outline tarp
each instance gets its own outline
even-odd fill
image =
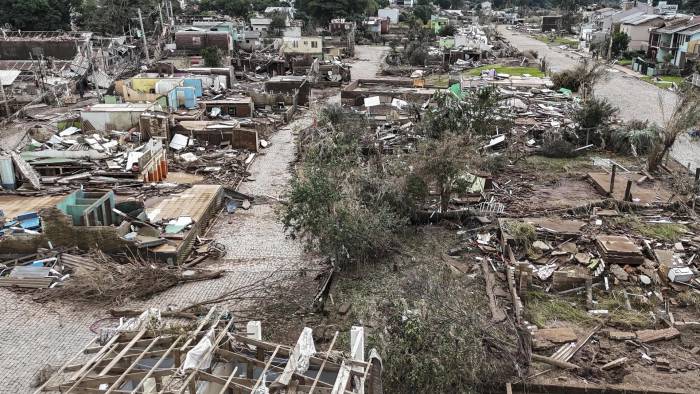
[[[210,367],[212,359],[212,354],[213,342],[215,335],[214,330],[210,329],[204,337],[200,340],[196,346],[187,353],[185,360],[180,368],[180,372],[184,373],[190,370],[197,369],[205,370]]]
[[[463,98],[463,93],[461,87],[462,86],[458,83],[455,83],[449,87],[449,91],[459,98]]]

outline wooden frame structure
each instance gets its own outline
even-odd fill
[[[306,328],[295,347],[266,342],[260,339],[260,333],[245,333],[245,326],[241,332],[230,315],[212,308],[191,332],[185,332],[169,329],[154,329],[143,327],[128,331],[118,330],[100,347],[98,336],[66,363],[34,393],[91,393],[228,394],[274,392],[332,394],[381,394],[381,384],[369,373],[381,374],[381,360],[364,361],[364,340],[352,339],[352,354],[363,354],[355,359],[344,358],[332,350],[338,336],[337,331],[327,352],[310,354],[300,351],[303,337],[311,338],[311,329]],[[353,327],[353,339],[362,331],[362,327]],[[85,362],[76,362],[84,358],[90,358]],[[300,365],[308,366],[304,372]],[[185,371],[183,364],[189,365]]]

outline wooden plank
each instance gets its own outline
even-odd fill
[[[117,381],[110,386],[105,394],[111,393],[118,388],[120,384],[124,381],[126,377],[131,371],[138,363],[148,352],[162,337],[158,336],[152,340],[152,341],[131,364],[124,373],[120,375]]]
[[[135,394],[140,389],[147,379],[148,379],[152,376],[157,376],[158,371],[156,370],[165,359],[176,346],[183,337],[184,336],[179,336],[171,345],[167,351],[163,354],[153,366],[146,374],[141,380],[137,386],[131,391],[131,394]]]
[[[107,366],[106,365],[98,375],[99,376],[105,376],[126,354],[142,336],[146,334],[147,330],[144,326],[139,332],[119,353],[113,360],[109,362]]]
[[[309,394],[312,394],[319,380],[326,363],[327,359],[324,359],[324,360],[319,369],[312,385],[309,391]],[[336,331],[332,340],[326,353],[329,355],[333,348],[339,333],[340,332]],[[366,369],[369,370],[369,368]]]
[[[271,355],[268,361],[262,371],[257,381],[252,390],[254,391],[254,390],[258,388],[258,387],[262,381],[274,358],[276,356],[280,346],[279,345]]]
[[[97,360],[98,361],[105,356],[110,351],[112,347],[119,338],[122,333],[119,332],[114,335],[102,349],[94,356],[78,371],[72,376],[70,380],[76,383],[67,391],[69,391],[76,387],[85,376],[87,372],[89,372],[93,370],[97,364]]]
[[[492,316],[491,321],[496,323],[504,321],[507,317],[503,309],[499,307],[494,293],[492,289],[496,286],[496,282],[494,274],[491,271],[488,263],[484,260],[481,264],[482,270],[484,274],[487,295],[489,299],[489,305]]]

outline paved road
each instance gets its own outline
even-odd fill
[[[390,49],[388,46],[377,46],[357,45],[355,48],[355,57],[358,59],[352,63],[351,74],[352,80],[375,78],[379,68],[381,60]]]
[[[241,184],[240,191],[262,198],[248,210],[240,210],[231,216],[222,213],[207,235],[228,246],[225,258],[202,268],[225,270],[224,277],[215,280],[189,283],[168,290],[148,300],[120,306],[126,308],[179,308],[200,301],[217,297],[240,286],[253,283],[273,273],[275,279],[284,279],[289,285],[315,289],[314,275],[300,276],[298,269],[313,270],[315,261],[304,253],[302,243],[286,238],[275,212],[276,200],[262,197],[268,196],[277,197],[285,191],[291,176],[289,165],[295,158],[294,131],[311,125],[312,114],[309,110],[297,120],[275,133],[270,140],[271,144],[253,163],[250,170],[253,181]],[[0,356],[2,360],[0,371],[0,394],[32,393],[30,386],[37,372],[45,365],[59,366],[84,347],[95,334],[90,331],[90,324],[107,317],[107,308],[91,306],[79,306],[59,301],[45,304],[37,304],[31,300],[31,295],[21,295],[0,287]],[[239,301],[225,306],[231,310],[248,307]]]
[[[673,110],[677,98],[676,94],[668,90],[663,90],[618,70],[611,70],[605,80],[598,83],[595,87],[595,94],[608,100],[618,108],[620,117],[626,121],[635,119],[648,120],[659,125],[664,125]],[[580,62],[580,57],[574,53],[551,46],[518,32],[507,30],[503,25],[497,28],[514,46],[523,51],[530,49],[536,50],[540,57],[545,57],[554,71],[571,68]],[[700,167],[700,143],[691,141],[684,135],[673,148],[672,155],[676,160],[685,165],[691,162],[691,168]]]

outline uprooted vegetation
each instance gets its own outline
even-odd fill
[[[455,276],[447,267],[429,270],[420,270],[406,282],[403,300],[389,302],[388,306],[389,316],[385,335],[381,335],[381,343],[386,359],[384,378],[386,384],[395,392],[449,392],[456,387],[467,392],[479,392],[481,388],[502,385],[512,376],[523,376],[529,349],[512,323],[508,321],[497,324],[490,323],[483,282]]]
[[[575,92],[587,93],[592,91],[593,85],[604,78],[607,74],[605,67],[603,63],[597,63],[586,59],[572,69],[566,70],[553,74],[551,78],[554,85],[555,89],[565,88]]]
[[[394,250],[407,224],[419,220],[419,213],[435,199],[440,212],[446,212],[453,193],[463,193],[472,186],[474,179],[467,177],[469,171],[481,170],[492,165],[488,159],[477,152],[475,147],[480,145],[489,134],[509,124],[509,119],[501,112],[492,109],[499,100],[498,92],[488,88],[469,94],[462,101],[447,95],[436,97],[437,106],[427,112],[417,127],[423,136],[411,151],[399,156],[385,156],[371,131],[366,118],[344,111],[339,106],[327,106],[319,112],[319,127],[307,130],[298,140],[301,163],[289,194],[289,202],[282,213],[283,223],[291,236],[306,239],[310,247],[334,258],[339,265],[362,263],[386,256]]]

